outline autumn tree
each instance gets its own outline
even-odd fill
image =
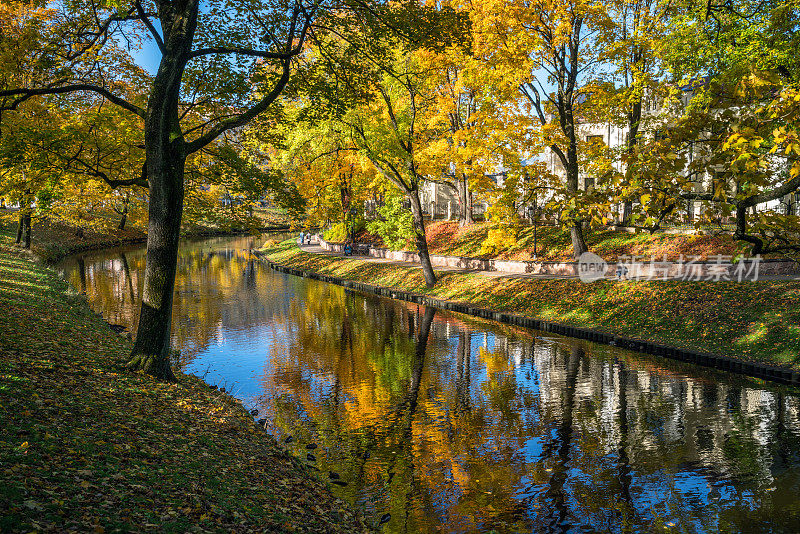
[[[293,106],[287,105],[285,109],[286,116],[281,127],[284,131],[280,150],[274,150],[273,166],[281,171],[289,182],[294,183],[305,201],[306,208],[304,225],[308,228],[337,224],[337,233],[344,233],[353,228],[355,212],[363,209],[365,201],[371,199],[376,201],[375,170],[360,160],[356,146],[352,142],[346,129],[338,122],[331,120],[308,120],[306,105]],[[249,143],[262,146],[270,142],[262,139],[263,129],[255,127],[251,129]]]
[[[52,4],[58,15],[35,51],[39,77],[27,80],[4,80],[0,95],[2,109],[11,110],[38,96],[78,92],[89,93],[120,107],[142,120],[145,163],[141,169],[141,180],[147,182],[150,194],[147,254],[142,304],[136,339],[129,367],[168,380],[175,380],[169,362],[169,347],[172,303],[178,243],[184,196],[184,169],[187,157],[212,143],[217,138],[249,122],[273,103],[291,78],[293,58],[301,53],[309,28],[321,6],[316,2],[291,1],[257,2],[220,2],[201,7],[199,0],[142,2],[138,0],[109,3],[96,0]],[[130,59],[118,51],[121,38],[132,33],[150,40],[161,53],[159,67],[141,101],[126,99],[119,89],[124,76],[142,76]],[[206,118],[203,123],[186,129],[182,121],[188,109]]]
[[[624,225],[630,222],[632,207],[632,198],[638,194],[636,168],[637,151],[647,127],[656,128],[659,112],[666,98],[663,81],[663,69],[660,53],[662,47],[670,45],[665,41],[669,5],[659,0],[618,0],[607,4],[611,23],[602,29],[598,38],[604,47],[600,57],[612,67],[609,72],[613,89],[598,97],[605,100],[604,111],[608,114],[606,118],[609,122],[618,122],[621,117],[627,131],[623,151],[619,156],[626,164],[621,196],[623,207],[621,220]]]
[[[609,14],[602,2],[555,2],[548,0],[537,0],[531,3],[510,0],[475,4],[471,12],[474,34],[482,36],[476,47],[493,67],[499,83],[508,83],[518,87],[539,127],[543,142],[555,155],[565,174],[563,191],[560,191],[561,221],[569,227],[575,258],[587,250],[583,229],[589,216],[582,208],[580,154],[583,145],[579,135],[580,107],[588,99],[584,85],[595,81],[601,60],[601,45],[598,38],[599,31],[609,24]]]
[[[352,144],[363,158],[371,164],[383,178],[406,197],[412,216],[414,238],[426,285],[433,288],[436,281],[428,250],[420,191],[426,177],[424,169],[423,148],[437,132],[426,120],[432,116],[436,101],[434,69],[420,61],[417,54],[425,50],[441,48],[443,43],[463,39],[464,19],[453,10],[410,4],[401,6],[393,17],[377,21],[371,18],[342,20],[335,38],[319,43],[316,54],[319,59],[312,67],[323,89],[308,94],[308,105],[314,108],[323,107],[332,110],[327,118],[344,127]],[[381,38],[365,42],[365,35],[376,35],[382,30]]]
[[[16,242],[21,244],[26,248],[30,248],[33,219],[47,215],[61,194],[61,186],[67,173],[62,169],[60,157],[53,155],[69,145],[69,136],[63,134],[62,127],[66,119],[61,110],[51,110],[37,102],[11,117],[7,117],[0,126],[0,195],[19,205],[19,222]]]
[[[437,281],[432,267],[428,250],[422,204],[420,200],[420,191],[425,178],[421,171],[419,158],[421,119],[425,107],[431,106],[433,102],[420,85],[424,82],[425,73],[419,71],[410,56],[401,52],[391,67],[380,74],[374,86],[375,100],[352,111],[342,119],[350,129],[352,138],[363,156],[367,158],[383,176],[405,194],[411,208],[415,242],[427,287],[433,287]]]
[[[418,53],[420,63],[427,65],[434,79],[433,92],[436,103],[431,109],[433,115],[427,119],[429,126],[440,131],[424,148],[424,159],[427,163],[426,175],[452,190],[458,200],[458,221],[461,226],[473,223],[473,190],[477,175],[482,174],[486,154],[480,141],[480,113],[486,100],[474,77],[475,63],[463,46],[454,45],[439,51],[424,50]]]
[[[722,5],[705,2],[677,3],[672,13],[669,40],[673,44],[662,51],[675,79],[683,81],[685,91],[683,115],[669,134],[676,151],[699,146],[698,154],[686,169],[691,176],[709,176],[702,188],[681,191],[678,196],[682,201],[702,202],[705,208],[700,223],[720,223],[731,215],[735,222],[734,237],[749,246],[751,254],[781,253],[796,254],[800,249],[800,219],[792,212],[800,184],[800,131],[799,114],[800,76],[794,56],[797,46],[798,5],[793,2],[754,2],[743,0]],[[774,205],[785,201],[784,208]],[[766,202],[774,206],[765,210]]]

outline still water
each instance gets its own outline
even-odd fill
[[[370,520],[390,514],[386,532],[800,532],[800,397],[796,390],[760,384],[745,379],[613,348],[347,291],[337,286],[277,273],[255,260],[247,251],[260,245],[264,238],[237,237],[186,242],[181,249],[175,293],[173,345],[181,350],[181,367],[227,389],[272,422],[269,430],[301,459],[312,453],[322,476],[339,475],[333,492],[363,509]],[[134,327],[144,260],[143,247],[129,247],[70,257],[59,266],[66,277],[110,323]]]

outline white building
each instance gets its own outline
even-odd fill
[[[657,137],[669,129],[671,121],[685,108],[705,81],[682,85],[680,101],[671,108],[654,98],[645,98],[642,113],[642,126],[638,134],[646,138]],[[629,129],[627,125],[620,125],[609,122],[601,123],[583,122],[578,118],[576,122],[577,136],[583,142],[600,142],[609,148],[616,156],[613,166],[620,173],[624,172],[624,165],[620,156],[626,151]],[[694,171],[697,162],[709,156],[702,138],[687,143],[682,152],[687,162],[684,172],[688,180],[694,184],[694,193],[705,193],[711,191],[714,174],[726,172],[724,167],[710,168],[704,166],[701,172]],[[759,211],[769,209],[789,214],[800,214],[800,195],[792,193],[783,198],[756,206]],[[558,156],[549,147],[544,150],[543,157],[549,172],[565,179],[566,173]],[[703,202],[686,200],[680,210],[688,223],[694,220],[702,213]],[[584,190],[591,185],[592,178],[583,173],[579,181],[579,188]],[[775,172],[789,172],[784,166],[776,161]],[[615,214],[621,218],[622,206],[616,206]]]

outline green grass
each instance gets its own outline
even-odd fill
[[[131,226],[122,231],[117,230],[87,229],[80,236],[75,227],[54,219],[35,219],[32,226],[31,238],[31,249],[39,259],[49,262],[54,262],[69,254],[87,250],[111,247],[127,243],[145,241],[145,232]],[[7,242],[12,242],[16,235],[17,223],[15,212],[5,213],[0,209],[0,236]]]
[[[439,272],[439,283],[431,290],[426,290],[420,269],[346,258],[309,254],[286,242],[264,250],[266,257],[281,264],[358,281],[431,295],[440,298],[471,303],[480,307],[524,315],[575,326],[585,327],[670,345],[800,370],[800,281],[718,282],[652,281],[601,281],[585,284],[576,279],[495,278],[478,274]]]
[[[237,400],[211,388],[195,377],[180,374],[178,384],[168,384],[123,369],[132,342],[112,332],[75,292],[51,270],[31,260],[30,254],[8,244],[7,232],[0,239],[0,469],[0,532],[58,531],[101,532],[151,531],[156,532],[304,531],[315,532],[356,532],[365,530],[363,520],[330,494],[325,483],[314,478],[258,427]]]

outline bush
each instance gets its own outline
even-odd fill
[[[344,241],[347,237],[347,232],[345,224],[342,222],[338,222],[333,225],[323,233],[323,237],[325,241],[330,242],[340,242]]]
[[[408,248],[414,237],[412,215],[409,210],[403,207],[404,196],[398,194],[387,194],[384,205],[377,210],[381,218],[367,223],[367,229],[370,233],[379,235],[387,247],[396,250]]]

